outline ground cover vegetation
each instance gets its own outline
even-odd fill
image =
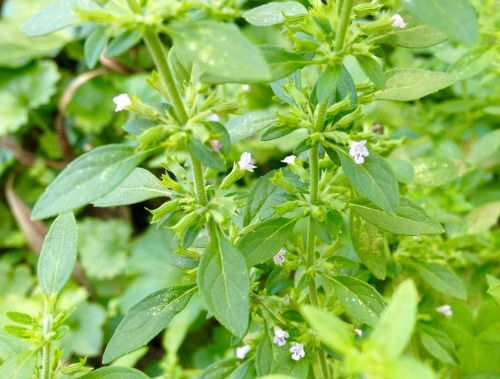
[[[322,0],[275,2],[244,0],[7,0],[1,3],[0,78],[0,301],[0,379],[289,378],[447,378],[492,379],[500,377],[499,181],[500,145],[500,17],[498,0],[388,0],[384,1]]]

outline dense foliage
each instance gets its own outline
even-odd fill
[[[0,182],[5,193],[0,206],[0,379],[51,378],[339,378],[448,378],[491,379],[500,377],[500,185],[500,132],[497,128],[500,111],[500,17],[498,0],[388,0],[384,1],[322,0],[279,2],[229,0],[5,0],[0,21]]]

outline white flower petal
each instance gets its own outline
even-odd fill
[[[131,105],[131,101],[128,95],[129,94],[121,94],[113,98],[113,101],[116,105],[115,112],[121,111],[126,109],[126,107]]]
[[[236,349],[236,357],[239,359],[244,359],[245,357],[251,349],[252,348],[248,345],[244,345],[243,347],[240,347]]]
[[[252,158],[250,153],[248,152],[244,152],[241,156],[240,160],[238,163],[239,167],[243,170],[246,170],[250,172],[254,172],[254,168],[258,167],[252,164]]]
[[[291,155],[286,157],[281,161],[281,162],[293,165],[295,162],[296,157],[295,155]]]
[[[394,14],[391,18],[393,21],[392,27],[404,29],[407,25],[404,20],[400,14]]]

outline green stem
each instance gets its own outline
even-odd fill
[[[52,368],[51,355],[51,337],[47,338],[52,331],[52,324],[54,315],[55,299],[46,297],[45,300],[45,308],[44,317],[42,321],[42,330],[44,338],[44,343],[42,347],[42,367],[40,373],[40,379],[51,379],[52,377],[51,366]]]
[[[337,30],[336,35],[334,47],[335,52],[339,52],[343,49],[346,35],[347,29],[350,23],[351,12],[353,4],[353,0],[343,0],[341,5],[340,20]]]

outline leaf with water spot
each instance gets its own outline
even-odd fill
[[[225,124],[225,126],[230,136],[231,144],[238,142],[254,135],[260,131],[276,123],[277,119],[273,113],[268,111],[252,111],[240,116],[235,117]]]
[[[175,315],[184,309],[196,288],[193,285],[188,287],[172,287],[161,290],[154,293],[142,300],[136,305],[130,309],[118,326],[105,350],[103,358],[103,363],[108,363],[125,354],[137,349],[150,341],[163,330]]]
[[[252,25],[261,26],[266,26],[279,24],[285,21],[285,16],[291,16],[303,14],[307,14],[307,10],[300,2],[269,2],[269,3],[256,7],[243,13],[243,18]]]
[[[374,326],[377,322],[384,308],[384,301],[382,297],[373,287],[358,279],[350,276],[325,276],[325,278],[332,282],[335,288],[338,300],[344,307],[348,314],[361,322]]]
[[[187,58],[192,60],[200,66],[203,70],[200,76],[201,81],[207,83],[253,83],[266,82],[271,79],[271,74],[268,66],[260,50],[246,39],[235,25],[218,23],[213,21],[199,21],[186,24],[176,22],[169,25],[168,29],[178,52]]]

